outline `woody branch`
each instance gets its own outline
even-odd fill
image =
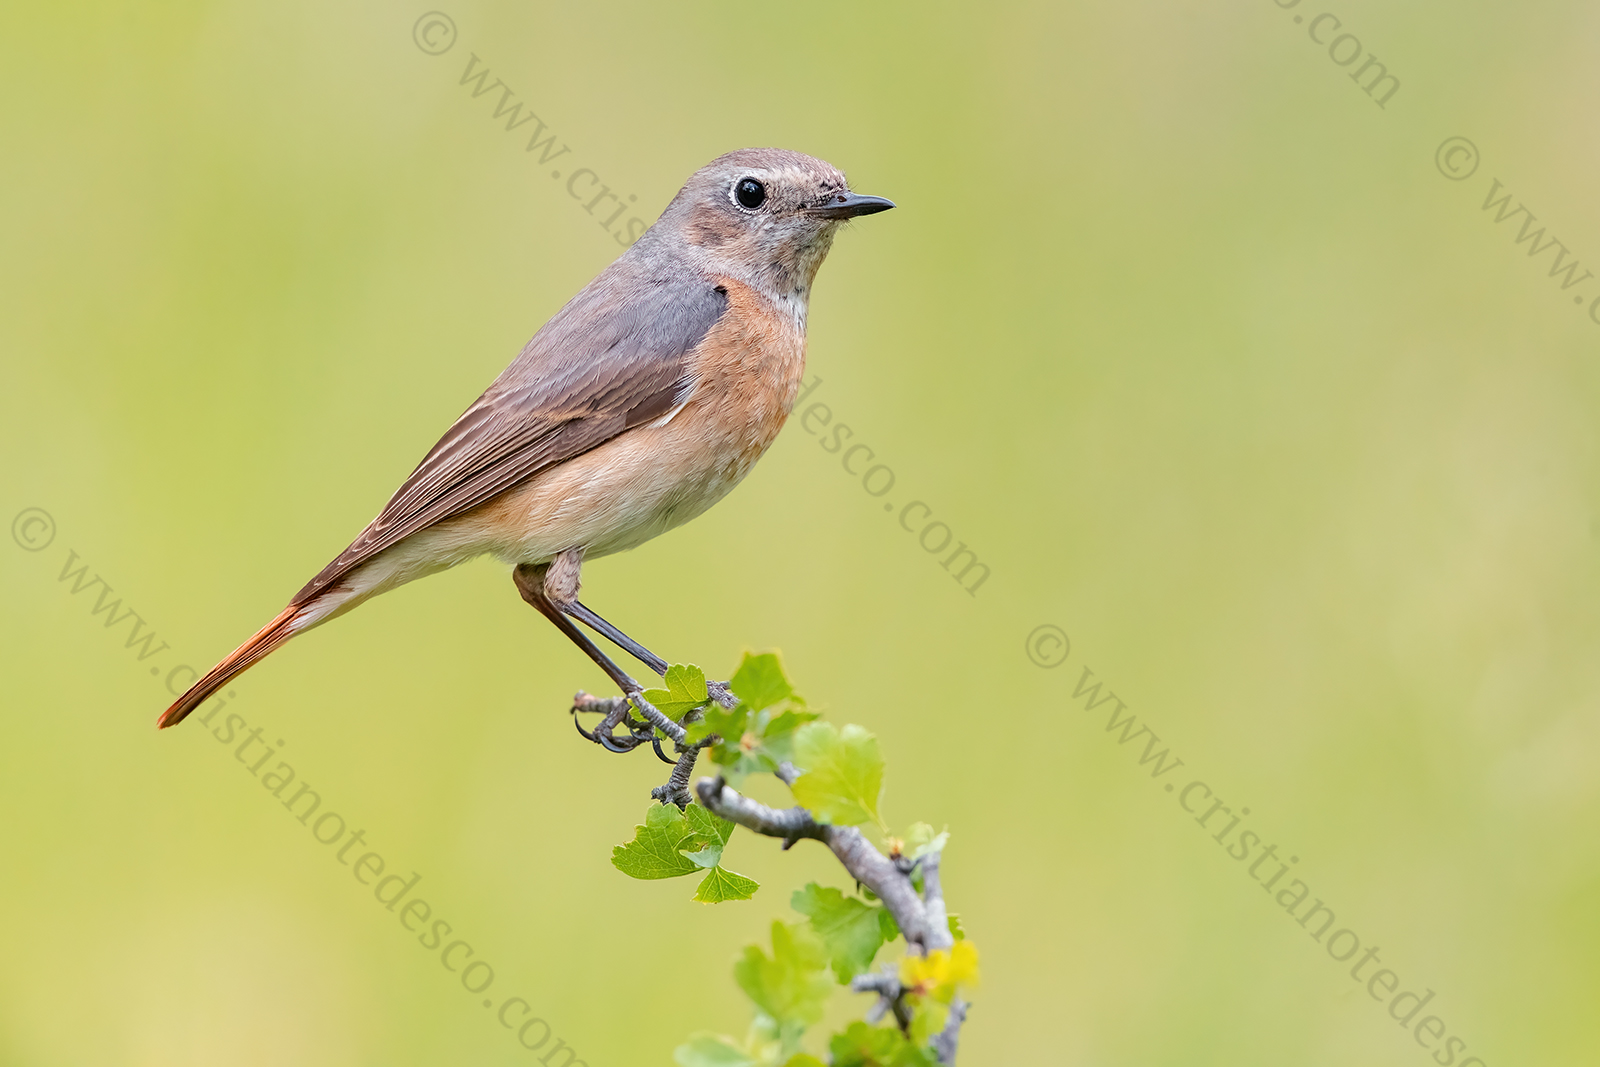
[[[759,834],[783,839],[785,850],[801,839],[814,839],[826,844],[856,881],[867,887],[883,902],[914,952],[949,951],[953,943],[939,877],[939,853],[933,852],[916,861],[900,857],[886,857],[855,827],[819,823],[804,806],[778,810],[743,795],[719,777],[699,779],[695,791],[702,805],[715,814]],[[903,997],[906,992],[895,977],[886,975],[861,975],[851,984],[854,991],[879,993],[878,1013],[891,1009],[904,1022]],[[951,1003],[946,1025],[931,1041],[941,1064],[954,1065],[960,1031],[968,1006],[958,998]],[[787,762],[778,768],[778,777],[791,786],[797,773]],[[924,889],[919,896],[911,877],[920,864]]]

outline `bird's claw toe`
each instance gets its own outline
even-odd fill
[[[580,691],[575,697],[571,710],[575,727],[582,737],[614,753],[627,753],[645,742],[653,740],[653,732],[644,724],[635,722],[628,717],[628,703],[626,698],[599,698]],[[584,729],[577,717],[579,713],[596,713],[604,716],[592,732]],[[629,734],[619,737],[614,733],[615,727],[625,724],[631,729]]]

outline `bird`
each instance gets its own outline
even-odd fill
[[[642,710],[642,686],[580,629],[579,622],[663,676],[669,664],[578,600],[583,562],[630,549],[705,512],[741,481],[776,438],[794,403],[804,371],[807,315],[813,282],[839,228],[850,219],[892,209],[892,200],[851,191],[844,173],[821,159],[782,148],[745,148],[722,155],[691,175],[654,224],[541,327],[506,369],[449,428],[368,526],[290,600],[277,616],[192,684],[157,720],[158,728],[173,727],[234,678],[295,637],[405,583],[488,554],[509,565],[520,595],[588,655]],[[579,732],[614,752],[628,751],[649,735],[614,735],[624,702],[616,701],[595,733]]]

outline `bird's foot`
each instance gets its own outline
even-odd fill
[[[657,730],[680,746],[686,741],[687,735],[684,727],[661,712],[645,699],[641,691],[628,692],[625,698],[638,712],[649,726]]]
[[[664,804],[671,803],[682,809],[693,800],[689,785],[699,752],[714,740],[712,736],[693,744],[688,743],[686,725],[699,719],[703,713],[699,707],[690,711],[679,721],[674,721],[646,700],[640,690],[616,697],[598,697],[579,690],[572,705],[575,725],[580,735],[612,752],[623,753],[649,742],[659,759],[673,766],[674,770],[666,783],[652,790],[651,797]],[[707,690],[711,701],[725,708],[737,707],[738,701],[725,682],[708,681]],[[581,713],[601,714],[602,718],[593,731],[585,730],[576,717]],[[663,742],[671,742],[676,756],[668,756]],[[618,735],[617,728],[627,731]]]
[[[647,723],[634,719],[630,713],[630,704],[627,697],[601,698],[580,690],[575,696],[571,709],[576,729],[585,739],[600,745],[612,753],[626,753],[641,745],[654,740],[654,728]],[[579,713],[595,713],[604,716],[592,732],[585,730],[578,719]],[[613,732],[619,726],[626,726],[628,732],[620,736]]]

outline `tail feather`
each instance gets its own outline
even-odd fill
[[[163,729],[177,724],[236,676],[276,649],[295,633],[293,625],[305,606],[291,604],[266,626],[236,649],[198,680],[172,705],[157,720],[158,727]]]

